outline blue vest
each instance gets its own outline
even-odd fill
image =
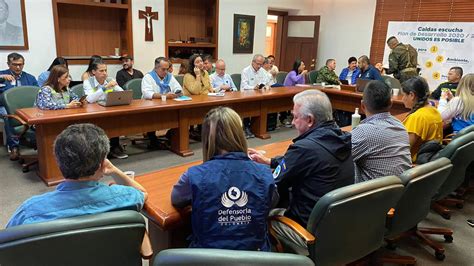
[[[233,249],[234,250],[255,250],[270,251],[270,244],[268,235],[267,218],[271,205],[271,199],[275,186],[271,171],[268,166],[258,164],[250,160],[244,152],[231,152],[223,155],[216,156],[201,165],[188,169],[189,180],[192,188],[192,221],[193,235],[190,247]]]

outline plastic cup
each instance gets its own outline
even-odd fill
[[[161,99],[164,103],[166,101],[167,97],[166,95],[161,95]]]
[[[126,175],[133,180],[134,180],[135,174],[135,172],[133,171],[125,171],[124,174]]]
[[[321,82],[321,86],[325,87],[324,86],[327,84],[325,82]]]
[[[393,94],[394,96],[398,96],[399,94],[399,89],[397,88],[392,88]]]

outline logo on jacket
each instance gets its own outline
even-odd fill
[[[223,206],[229,208],[233,206],[234,204],[240,207],[244,207],[248,202],[248,197],[246,192],[244,191],[241,192],[237,187],[230,187],[228,191],[223,193],[221,198],[221,202]]]

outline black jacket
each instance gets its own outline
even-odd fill
[[[280,196],[282,200],[288,199],[289,193],[289,188],[291,188],[291,197],[288,208],[284,215],[306,227],[311,212],[317,201],[328,192],[341,187],[354,183],[354,167],[351,152],[351,135],[342,131],[333,121],[329,121],[309,130],[293,140],[294,144],[290,145],[284,156],[271,159],[271,168],[275,168],[274,175]]]

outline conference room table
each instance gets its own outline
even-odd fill
[[[58,184],[63,178],[54,159],[53,144],[57,135],[69,125],[79,123],[92,123],[104,129],[109,137],[115,137],[165,129],[171,129],[171,150],[181,156],[189,156],[194,153],[189,148],[189,126],[201,123],[206,113],[211,109],[218,106],[227,106],[232,108],[243,117],[252,117],[252,132],[259,138],[265,139],[270,138],[266,128],[267,122],[267,114],[284,111],[292,109],[292,97],[303,90],[312,89],[319,89],[327,94],[330,99],[334,109],[353,112],[355,108],[360,106],[362,94],[357,92],[332,88],[323,88],[319,86],[306,86],[302,87],[281,87],[268,89],[231,92],[226,93],[223,97],[200,95],[192,96],[192,101],[177,101],[169,99],[165,102],[160,99],[150,100],[133,100],[130,105],[108,107],[104,107],[97,104],[85,104],[83,108],[58,110],[41,110],[37,108],[17,109],[16,114],[29,125],[35,126],[39,166],[37,174],[49,186]],[[398,114],[408,111],[404,108],[400,95],[393,98],[392,114]]]

